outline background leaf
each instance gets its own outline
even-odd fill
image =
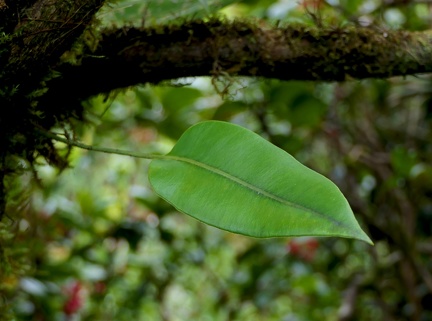
[[[123,0],[107,6],[101,11],[100,16],[105,24],[114,23],[118,24],[122,22],[131,23],[138,25],[149,22],[158,24],[170,22],[184,17],[191,18],[201,18],[215,13],[222,8],[237,1],[231,0],[184,0],[180,1],[174,0],[151,0],[147,1],[137,0]]]
[[[37,169],[43,188],[28,176],[15,177],[8,185],[12,200],[23,199],[17,205],[25,204],[22,218],[12,223],[8,218],[0,227],[0,242],[4,251],[0,260],[1,295],[5,304],[0,304],[0,319],[33,320],[64,320],[69,317],[84,320],[134,320],[173,321],[193,320],[272,321],[288,320],[331,321],[349,318],[360,321],[381,320],[432,320],[432,291],[426,289],[431,272],[432,222],[432,82],[430,75],[410,77],[330,83],[300,82],[237,78],[225,100],[220,99],[208,77],[182,80],[188,87],[143,86],[117,91],[113,102],[104,95],[92,98],[88,116],[93,124],[85,123],[77,133],[84,143],[147,153],[167,154],[187,128],[201,121],[215,119],[238,124],[255,132],[291,154],[302,163],[331,179],[348,199],[358,219],[374,241],[375,246],[343,238],[292,238],[253,239],[222,231],[176,211],[152,191],[147,180],[147,162],[122,156],[88,152],[76,149],[72,151],[71,166],[59,175],[41,159]],[[389,1],[384,5],[378,0],[348,1],[243,0],[223,10],[230,18],[280,20],[282,25],[293,23],[317,26],[309,13],[319,1],[319,15],[324,26],[337,26],[368,21],[385,29],[423,30],[432,28],[430,5],[424,1]],[[152,17],[145,9],[148,0],[109,2],[99,17],[105,25],[150,26]],[[71,300],[69,290],[74,283],[83,285],[84,304],[75,316],[66,316],[63,310]],[[22,276],[43,281],[47,290],[43,296],[35,296],[31,288],[20,285]],[[303,112],[315,119],[305,122],[297,112],[301,103],[302,110],[312,103],[315,107]],[[202,96],[195,100],[185,88],[198,89]],[[95,266],[105,268],[105,278],[95,282],[95,276],[103,276]],[[341,315],[350,302],[352,316]],[[356,290],[357,298],[354,302],[346,294]],[[177,23],[189,20],[189,16],[168,22]],[[32,186],[28,195],[23,195],[24,187]],[[311,99],[297,99],[306,95]]]
[[[149,175],[150,182],[159,195],[180,210],[208,224],[233,232],[257,237],[298,236],[306,235],[351,237],[371,243],[356,221],[347,201],[337,187],[328,179],[304,166],[287,153],[273,145],[256,134],[241,127],[229,123],[212,121],[198,124],[186,131],[169,154],[167,159],[153,160],[150,166]]]

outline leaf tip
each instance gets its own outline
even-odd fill
[[[364,242],[372,246],[374,246],[374,243],[366,233],[362,230],[359,230],[362,232],[357,236],[353,237],[353,238]]]

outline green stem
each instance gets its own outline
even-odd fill
[[[165,159],[168,157],[164,155],[146,154],[140,154],[128,151],[117,149],[101,147],[97,147],[89,145],[84,144],[76,141],[60,137],[56,135],[49,132],[41,132],[43,135],[52,139],[66,144],[72,146],[91,151],[95,151],[104,153],[122,155],[138,158],[151,159]]]

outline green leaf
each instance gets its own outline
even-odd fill
[[[128,23],[135,22],[137,26],[143,25],[143,21],[152,23],[161,24],[177,20],[181,22],[185,20],[180,18],[192,17],[196,19],[205,17],[215,13],[222,8],[236,2],[235,0],[153,0],[149,1],[135,0],[123,0],[111,3],[103,8],[99,14],[100,19],[106,24],[124,22]]]
[[[256,237],[311,236],[336,236],[359,239],[372,244],[368,236],[363,232],[355,219],[348,203],[340,191],[331,181],[301,164],[290,155],[247,129],[228,123],[216,121],[207,121],[193,126],[186,131],[169,154],[162,159],[156,159],[151,162],[149,173],[150,182],[157,193],[179,210],[205,223],[232,232]]]

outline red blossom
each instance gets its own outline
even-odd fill
[[[76,313],[80,310],[83,305],[84,301],[83,296],[83,288],[81,283],[79,282],[74,282],[67,291],[68,298],[63,307],[63,312],[68,316],[72,315]]]

